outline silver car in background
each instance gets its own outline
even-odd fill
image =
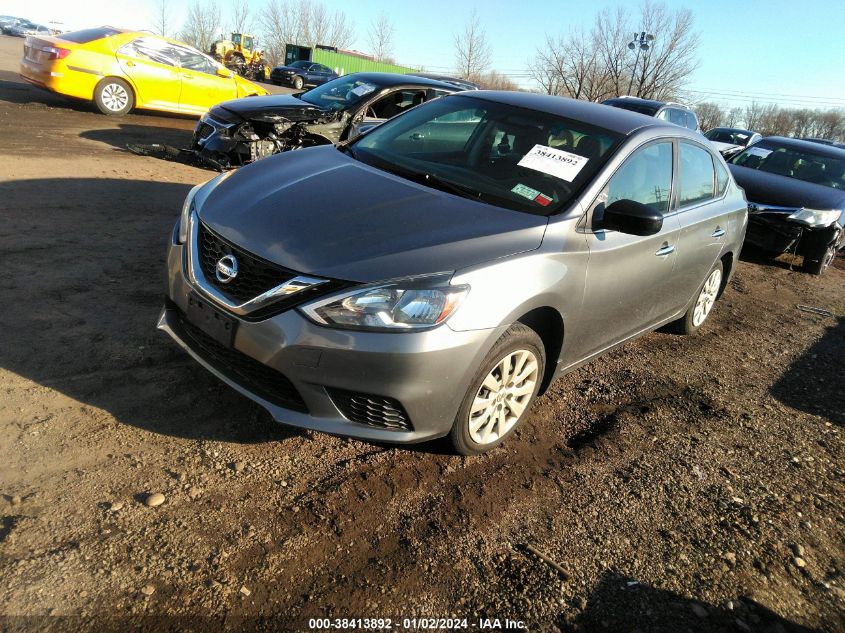
[[[740,252],[747,223],[747,202],[719,155],[700,134],[637,113],[581,101],[521,93],[480,91],[447,96],[416,107],[349,143],[284,153],[217,177],[190,192],[169,243],[167,297],[158,325],[212,373],[268,410],[276,420],[299,427],[377,441],[418,442],[448,435],[458,453],[473,454],[492,449],[511,433],[552,380],[625,341],[665,325],[687,335],[700,329],[725,286]]]

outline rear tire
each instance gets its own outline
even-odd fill
[[[544,346],[535,331],[520,323],[515,323],[508,328],[485,357],[475,374],[454,421],[450,434],[450,440],[457,453],[464,455],[477,455],[495,448],[511,435],[527,414],[539,390],[543,377],[546,360]]]
[[[721,291],[724,272],[722,262],[718,261],[711,270],[698,291],[694,300],[683,317],[667,325],[666,330],[683,335],[691,335],[697,332],[707,319]]]
[[[134,92],[127,82],[121,79],[113,77],[107,77],[98,83],[94,91],[94,102],[101,113],[112,116],[121,116],[127,114],[133,109],[135,101]]]

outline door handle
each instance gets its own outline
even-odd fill
[[[715,230],[711,235],[711,237],[715,238],[719,238],[725,235],[726,231],[720,227],[717,226]]]
[[[672,245],[667,244],[669,243],[664,243],[664,245],[654,253],[657,256],[665,256],[671,254],[676,248]]]
[[[135,63],[131,61],[127,61],[126,64],[129,67],[134,67],[135,65]]]
[[[183,74],[180,76],[184,79],[188,80],[192,80],[194,78],[189,75]]]

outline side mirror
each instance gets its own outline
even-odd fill
[[[217,76],[221,77],[222,78],[228,78],[232,77],[232,72],[226,68],[221,66],[217,68],[217,73],[216,71]]]
[[[617,231],[621,233],[642,236],[654,235],[661,231],[663,223],[663,215],[643,204],[629,199],[622,199],[614,202],[605,208],[604,213],[601,219],[600,228]]]

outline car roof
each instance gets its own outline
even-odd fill
[[[378,85],[382,87],[387,87],[401,85],[410,83],[415,85],[428,86],[433,88],[444,89],[454,92],[459,88],[455,85],[423,77],[411,76],[406,74],[373,72],[359,72],[346,75],[343,77],[349,77],[353,76],[358,80],[370,82]]]
[[[715,127],[708,131],[721,130],[730,132],[745,133],[750,135],[757,134],[757,133],[750,130],[741,128],[723,127]]]
[[[760,142],[770,141],[789,148],[811,151],[815,154],[840,159],[845,159],[845,149],[838,148],[834,145],[829,145],[807,140],[776,136],[763,137]]]
[[[489,100],[572,119],[622,134],[629,135],[635,131],[644,128],[659,128],[676,132],[685,128],[639,113],[583,100],[572,99],[564,97],[512,91],[473,91],[471,92],[461,92],[459,96]],[[690,134],[691,139],[698,135]]]

